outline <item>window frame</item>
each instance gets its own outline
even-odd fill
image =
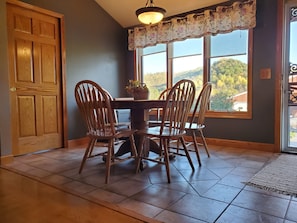
[[[253,29],[248,29],[248,46],[247,52],[248,56],[247,61],[247,66],[248,84],[247,89],[248,93],[247,98],[247,111],[228,111],[230,112],[222,111],[218,111],[208,110],[205,115],[206,117],[217,118],[223,118],[246,119],[252,119],[252,69],[253,37]],[[203,39],[203,83],[204,83],[210,80],[210,36],[204,36]],[[173,43],[167,43],[166,46],[167,68],[166,81],[167,87],[171,87],[173,82],[173,75],[172,70],[173,56],[168,54],[172,51]],[[135,50],[135,74],[134,78],[141,81],[143,76],[142,63],[142,48]]]

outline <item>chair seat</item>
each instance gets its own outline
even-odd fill
[[[138,134],[142,135],[143,134],[151,136],[155,136],[160,138],[161,137],[165,138],[168,137],[180,137],[186,133],[186,131],[180,131],[180,129],[176,129],[174,128],[170,129],[169,127],[163,127],[163,130],[161,134],[160,135],[160,131],[161,127],[159,126],[154,126],[156,127],[151,127],[147,129],[143,130],[137,131],[137,135]]]
[[[116,123],[115,126],[116,131],[124,130],[132,128],[130,127],[130,123],[128,122],[119,122],[121,123]]]
[[[86,134],[89,136],[98,138],[99,136],[101,140],[110,139],[116,139],[125,137],[129,137],[130,135],[135,133],[137,131],[132,129],[126,128],[127,129],[123,129],[117,130],[115,134],[112,133],[112,131],[105,131],[104,133],[100,131],[90,131]]]
[[[194,123],[186,122],[185,125],[185,129],[187,130],[191,130],[202,129],[206,126],[204,124],[202,125],[203,124]]]
[[[161,120],[152,120],[148,121],[148,126],[151,127],[159,126],[163,123],[162,122]]]

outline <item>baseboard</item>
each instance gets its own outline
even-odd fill
[[[2,165],[8,164],[12,162],[13,162],[14,158],[13,155],[8,155],[6,156],[0,156],[0,165],[1,165],[4,164]]]
[[[210,138],[206,138],[206,140],[209,145],[220,146],[232,147],[246,149],[257,150],[267,152],[280,152],[280,149],[276,149],[274,144],[263,143],[253,142],[244,141],[230,140],[224,139]],[[191,141],[191,137],[189,136],[188,135],[185,139],[189,141]],[[199,139],[198,137],[198,142],[203,142]]]
[[[73,140],[68,140],[68,147],[71,148],[77,147],[79,146],[86,145],[88,142],[89,138],[87,137],[82,137],[84,138],[72,139]]]

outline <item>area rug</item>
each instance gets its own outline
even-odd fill
[[[282,154],[275,160],[268,164],[250,179],[246,184],[252,186],[263,189],[297,197],[297,155]]]

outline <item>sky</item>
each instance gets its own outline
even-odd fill
[[[290,28],[291,32],[290,39],[291,40],[290,43],[290,62],[296,64],[297,64],[297,40],[296,42],[297,38],[297,21],[293,22],[291,22],[291,26]]]

